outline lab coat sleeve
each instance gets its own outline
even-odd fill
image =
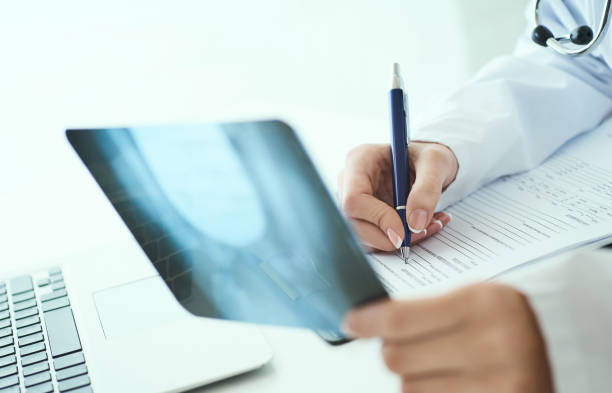
[[[608,65],[594,55],[578,58],[569,58],[533,44],[526,33],[519,43],[513,55],[498,58],[490,62],[465,86],[450,96],[438,109],[435,116],[414,130],[412,140],[438,142],[450,147],[458,159],[459,167],[456,179],[444,192],[438,206],[439,210],[463,198],[483,185],[501,176],[527,170],[536,166],[572,137],[594,128],[604,120],[612,108],[612,73]]]
[[[568,258],[559,258],[532,266],[507,277],[502,280],[520,289],[529,299],[538,320],[546,345],[556,393],[599,393],[610,392],[612,384],[612,251],[599,250],[574,255]]]

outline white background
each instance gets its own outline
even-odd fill
[[[68,127],[228,120],[271,117],[286,119],[298,130],[330,186],[342,165],[343,155],[350,147],[363,142],[383,142],[388,139],[387,100],[392,61],[401,62],[410,97],[413,125],[433,111],[436,103],[467,79],[486,60],[496,54],[509,52],[525,23],[522,1],[451,0],[329,1],[268,0],[256,1],[139,1],[109,0],[99,3],[80,1],[0,2],[0,236],[4,256],[28,260],[57,256],[110,240],[118,223],[65,141],[63,130]]]
[[[86,1],[42,1],[12,2],[0,0],[0,242],[2,259],[0,268],[49,260],[127,236],[125,229],[67,144],[63,134],[64,128],[176,122],[193,122],[277,117],[289,121],[298,131],[331,188],[348,148],[360,143],[388,141],[388,92],[393,61],[401,63],[410,98],[413,126],[433,112],[438,102],[468,79],[482,64],[495,55],[509,52],[525,25],[524,0],[348,1],[295,0],[227,1],[143,1],[109,0],[97,3]],[[309,350],[312,357],[322,353],[320,378],[334,378],[333,365],[347,360],[344,352],[329,352],[318,339],[299,341],[300,334],[280,330],[278,336],[297,343],[291,351]],[[296,370],[283,357],[282,349],[276,348],[278,360],[255,378],[265,379],[267,374],[289,375]],[[246,388],[255,382],[247,379],[230,382]],[[296,363],[301,367],[311,367],[312,360]]]

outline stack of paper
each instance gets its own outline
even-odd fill
[[[416,295],[439,292],[471,282],[490,278],[516,266],[564,251],[612,237],[612,122],[608,122],[600,128],[572,140],[537,168],[529,172],[501,178],[447,209],[454,218],[444,230],[412,248],[409,263],[392,254],[372,254],[371,259],[372,266],[389,292],[395,295]]]

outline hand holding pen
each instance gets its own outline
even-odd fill
[[[404,242],[405,229],[400,215],[395,208],[392,154],[390,145],[361,145],[351,150],[346,157],[345,166],[339,177],[338,189],[342,207],[352,224],[362,243],[373,250],[390,251],[398,251]],[[413,229],[410,243],[404,245],[414,244],[427,238],[436,233],[450,222],[450,215],[434,211],[443,189],[453,181],[457,174],[458,164],[455,155],[448,147],[438,143],[411,142],[408,154],[412,169],[410,180],[411,188],[405,204],[406,224]]]

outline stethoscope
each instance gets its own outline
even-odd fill
[[[612,4],[612,0],[606,0],[605,8],[602,15],[598,31],[595,35],[590,27],[585,25],[575,28],[569,35],[560,37],[555,37],[549,29],[540,24],[539,15],[539,9],[541,0],[536,0],[535,9],[535,19],[536,27],[533,31],[532,36],[532,40],[539,45],[552,48],[557,52],[563,55],[572,56],[580,56],[588,53],[595,49],[601,42],[606,34],[608,26],[609,18]],[[576,47],[569,47],[563,44],[570,42]]]

